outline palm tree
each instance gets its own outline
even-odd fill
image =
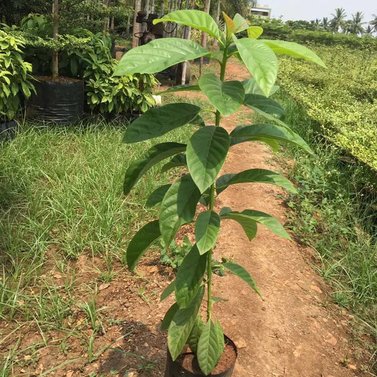
[[[329,21],[327,17],[324,17],[322,20],[321,24],[323,29],[327,31],[329,30],[330,25]]]
[[[357,12],[353,15],[352,16],[352,20],[350,20],[349,27],[349,32],[357,35],[363,33],[364,30],[363,25],[366,22],[362,22],[363,18],[364,17],[362,12]]]
[[[374,28],[370,25],[368,25],[364,31],[364,34],[367,35],[372,35],[374,30]]]
[[[373,14],[373,18],[374,17],[369,23],[372,28],[374,32],[377,32],[377,15]]]
[[[345,19],[347,15],[346,16],[346,12],[344,8],[336,8],[334,14],[332,14],[333,17],[331,21],[332,30],[335,32],[339,32],[340,29],[343,25]]]

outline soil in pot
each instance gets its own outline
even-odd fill
[[[172,361],[169,351],[166,370],[165,377],[203,377],[204,375],[200,370],[197,359],[193,353],[183,353],[176,361]],[[229,377],[232,375],[237,357],[237,349],[234,343],[228,338],[226,338],[225,349],[220,359],[215,368],[208,377]]]
[[[84,110],[84,81],[65,77],[59,77],[55,80],[50,77],[41,76],[36,78],[37,80],[34,85],[36,89],[36,94],[33,94],[30,100],[28,108],[28,114],[38,120],[52,122],[60,124],[65,124],[74,122],[78,120],[82,117]]]

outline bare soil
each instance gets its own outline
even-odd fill
[[[215,317],[221,321],[226,334],[239,346],[234,377],[335,377],[372,376],[362,368],[368,357],[353,341],[351,331],[352,316],[332,303],[329,297],[329,288],[315,271],[311,262],[313,251],[292,241],[282,240],[260,226],[256,240],[249,242],[239,224],[227,220],[223,225],[215,257],[230,258],[247,268],[256,280],[263,295],[263,301],[244,283],[234,276],[215,277],[215,295],[226,299],[215,306]],[[94,340],[94,353],[90,353],[88,343],[92,332],[79,305],[87,294],[87,284],[96,280],[104,264],[101,259],[83,256],[71,264],[70,269],[75,272],[77,301],[72,308],[72,313],[66,322],[64,331],[40,331],[34,322],[0,322],[0,353],[5,356],[19,341],[18,350],[25,350],[19,355],[12,376],[43,376],[70,377],[97,376],[159,377],[164,375],[166,352],[166,335],[159,330],[159,325],[172,299],[159,303],[159,295],[173,278],[171,269],[158,266],[158,255],[153,253],[139,266],[137,275],[130,274],[122,265],[117,266],[117,274],[111,282],[98,284],[97,306],[103,330]],[[233,185],[220,194],[218,208],[225,206],[238,210],[249,208],[263,211],[274,215],[284,224],[287,210],[284,205],[284,192],[272,186],[257,184]],[[223,173],[237,172],[254,167],[280,169],[272,159],[272,152],[263,145],[254,143],[236,145],[232,149]],[[65,278],[53,266],[45,274],[58,284],[63,284]],[[248,74],[237,65],[231,65],[230,77],[244,78]],[[233,116],[225,119],[223,126],[230,130],[237,124],[237,118]],[[247,118],[249,113],[243,112],[239,116]]]

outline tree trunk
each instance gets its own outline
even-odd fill
[[[59,27],[59,0],[54,0],[53,3],[52,11],[53,27],[53,38],[55,41],[58,37]],[[57,50],[53,50],[52,55],[52,67],[51,65],[52,73],[52,78],[54,79],[58,78],[59,74],[59,53]]]
[[[137,15],[140,10],[141,12],[142,4],[142,0],[135,0],[134,11],[135,11],[133,25],[133,31],[132,48],[134,48],[138,46],[139,42],[139,38],[134,36],[136,33],[140,33],[141,29],[140,24],[136,22]]]

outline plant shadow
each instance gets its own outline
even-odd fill
[[[139,321],[123,321],[121,332],[123,336],[123,342],[121,346],[112,348],[104,354],[104,359],[100,361],[100,366],[98,372],[99,375],[126,376],[133,376],[144,377],[151,376],[156,377],[164,375],[164,371],[166,359],[166,336],[157,328],[152,328]]]

